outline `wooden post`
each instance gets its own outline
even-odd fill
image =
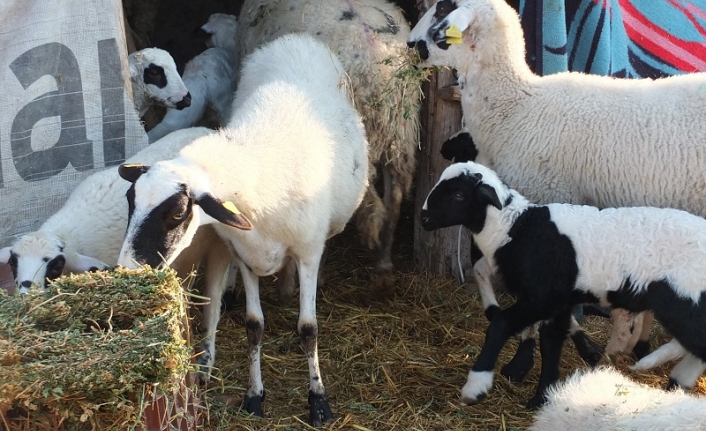
[[[451,70],[446,69],[434,73],[423,87],[425,97],[422,106],[420,117],[422,130],[421,139],[421,151],[417,173],[415,208],[414,260],[418,270],[431,272],[438,275],[459,277],[458,253],[459,227],[445,228],[430,232],[425,231],[418,220],[419,214],[428,193],[435,184],[442,172],[450,163],[440,155],[441,146],[446,139],[461,129],[462,116],[459,92],[456,85],[456,78]],[[461,240],[460,257],[465,279],[469,279],[471,266],[470,253],[471,237],[465,229],[460,228]],[[435,2],[434,0],[418,1],[417,6],[422,14]]]

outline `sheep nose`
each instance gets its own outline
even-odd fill
[[[191,96],[189,92],[188,91],[185,97],[179,102],[175,105],[177,110],[181,110],[190,106],[191,102]]]
[[[32,284],[32,281],[28,280],[24,280],[26,281],[23,281],[19,284],[21,288],[30,288]]]
[[[429,56],[429,54],[426,42],[422,40],[418,40],[420,41],[411,41],[407,43],[408,47],[413,49],[416,48],[422,60],[427,60]]]

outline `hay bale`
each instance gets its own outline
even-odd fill
[[[162,395],[171,397],[183,390],[182,383],[191,368],[191,347],[185,338],[187,301],[179,279],[173,270],[159,271],[148,268],[132,270],[121,269],[64,277],[51,284],[45,292],[33,291],[21,297],[0,292],[0,412],[9,412],[0,420],[0,424],[14,416],[19,417],[4,424],[10,429],[106,429],[134,427],[142,421],[145,408]]]

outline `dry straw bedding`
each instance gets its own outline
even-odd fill
[[[497,375],[494,388],[483,402],[475,406],[463,406],[459,401],[460,390],[483,342],[487,324],[474,286],[410,271],[411,254],[409,241],[401,240],[401,248],[395,251],[398,283],[394,298],[379,301],[367,285],[371,260],[367,250],[360,249],[350,233],[336,239],[325,270],[325,286],[320,290],[317,308],[319,323],[319,352],[324,380],[336,419],[324,428],[334,430],[523,430],[532,424],[532,414],[523,405],[534,393],[539,375],[539,354],[535,354],[537,362],[524,383],[512,383]],[[267,284],[261,289],[266,324],[262,350],[264,383],[266,389],[265,418],[248,417],[236,407],[248,385],[247,341],[244,328],[244,296],[238,288],[234,309],[223,316],[217,336],[216,376],[206,393],[205,400],[209,408],[204,430],[308,430],[307,386],[308,370],[296,331],[298,301],[281,306],[272,286]],[[664,388],[673,363],[644,374],[633,373],[626,367],[635,361],[627,356],[619,358],[618,368],[637,381]],[[610,324],[606,319],[587,315],[585,326],[590,335],[604,345],[609,334]],[[562,355],[561,375],[566,376],[574,369],[586,366],[569,340]],[[498,368],[509,361],[518,344],[515,339],[502,352]],[[656,324],[652,345],[668,341],[669,337]],[[500,303],[511,304],[512,298],[502,294]],[[705,392],[703,385],[695,391]]]
[[[149,268],[137,271],[124,269],[108,272],[98,272],[63,278],[54,283],[44,292],[34,291],[21,297],[0,293],[0,410],[11,409],[8,416],[19,415],[24,419],[15,419],[11,426],[0,421],[0,428],[36,430],[49,421],[60,422],[68,429],[107,429],[128,427],[138,422],[145,403],[160,393],[172,393],[189,370],[192,353],[182,330],[186,315],[186,298],[179,280],[173,271],[156,271]],[[54,418],[43,413],[54,413]]]

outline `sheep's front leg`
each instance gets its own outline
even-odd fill
[[[706,363],[691,353],[687,351],[684,357],[673,369],[670,375],[666,390],[672,390],[681,387],[687,389],[692,388],[706,368]]]
[[[308,362],[310,379],[308,400],[310,408],[310,421],[313,426],[321,426],[334,418],[330,409],[326,392],[322,379],[319,365],[317,341],[318,331],[316,316],[316,304],[317,276],[321,254],[316,257],[308,260],[300,259],[298,267],[300,278],[300,314],[298,324],[298,330]]]
[[[249,387],[243,402],[243,407],[247,412],[259,416],[263,416],[262,409],[262,403],[265,397],[264,387],[262,380],[260,359],[261,353],[261,344],[264,328],[264,316],[261,307],[259,293],[259,279],[246,265],[241,262],[239,266],[242,275],[246,298],[246,317],[245,322],[249,353],[250,364],[249,371]]]
[[[506,309],[499,312],[492,320],[486,332],[486,337],[481,352],[470,372],[466,383],[462,389],[461,400],[466,404],[474,404],[485,398],[492,385],[494,368],[501,350],[512,335],[542,319],[542,317],[537,315],[525,304],[519,302]]]
[[[492,321],[493,317],[500,311],[500,308],[495,295],[492,284],[492,277],[494,273],[493,269],[488,262],[488,258],[482,257],[473,265],[473,273],[475,281],[478,286],[479,292],[484,310],[484,314],[489,321]]]

